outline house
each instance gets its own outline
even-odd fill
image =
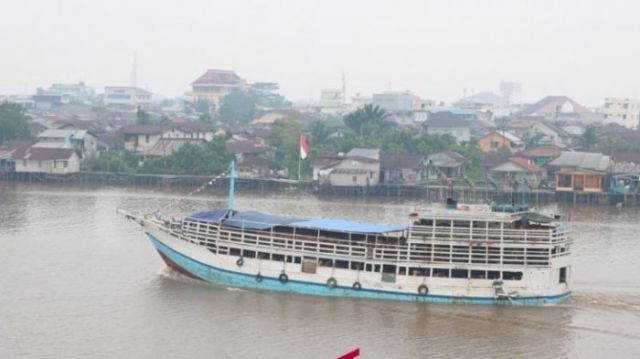
[[[138,107],[148,107],[151,103],[151,92],[137,87],[123,86],[106,86],[104,92],[103,101],[105,106],[115,106]]]
[[[372,104],[376,105],[390,113],[397,112],[407,112],[419,108],[419,98],[409,91],[401,92],[396,92],[390,91],[388,92],[377,93],[372,95]]]
[[[556,158],[559,157],[562,152],[562,148],[554,146],[537,147],[526,151],[520,154],[521,157],[527,159],[531,163],[542,168],[542,178],[546,180],[548,177],[548,172],[545,166],[550,162]]]
[[[423,125],[429,135],[448,135],[454,137],[458,143],[468,143],[471,139],[471,134],[469,121],[461,117],[450,112],[438,112],[429,115],[426,122]]]
[[[603,110],[604,114],[604,124],[615,123],[630,129],[640,129],[640,99],[626,98],[605,98],[605,102]]]
[[[321,176],[325,176],[329,173],[331,168],[338,164],[344,159],[345,155],[344,153],[320,153],[313,162],[312,165],[313,172],[312,179],[317,182]]]
[[[80,159],[75,150],[68,148],[43,148],[30,146],[23,148],[12,153],[12,160],[15,164],[15,173],[37,173],[60,174],[65,174],[79,172],[80,166]]]
[[[357,187],[374,186],[379,183],[380,175],[380,149],[370,149],[354,148],[346,154],[342,160],[334,166],[330,168],[326,176],[320,176],[319,180],[320,184],[327,184],[333,186],[340,186]]]
[[[556,192],[571,192],[575,191],[594,192],[603,192],[605,184],[605,177],[611,166],[611,157],[600,153],[574,152],[563,151],[560,156],[547,164],[555,170]]]
[[[225,144],[226,149],[230,152],[234,154],[236,160],[240,165],[245,160],[249,158],[258,157],[264,157],[270,148],[258,141],[245,139],[237,140],[232,138],[228,140]]]
[[[380,160],[380,167],[383,183],[393,183],[416,184],[422,181],[425,177],[426,170],[424,164],[424,155],[409,155],[381,155]]]
[[[160,138],[167,137],[171,130],[169,127],[163,125],[146,124],[142,125],[134,125],[124,126],[117,131],[124,137],[124,148],[129,151],[143,153],[152,148]]]
[[[524,113],[525,115],[542,116],[549,119],[555,119],[565,117],[575,118],[581,116],[581,115],[590,113],[590,111],[583,105],[566,96],[548,96],[527,108]]]
[[[67,129],[47,129],[38,135],[38,141],[33,147],[49,147],[70,148],[76,150],[82,159],[87,158],[93,158],[97,157],[98,151],[98,142],[96,137],[85,130]]]
[[[542,178],[542,169],[523,157],[512,157],[502,163],[495,166],[488,171],[492,181],[497,182],[505,187],[507,187],[519,189],[528,187],[530,189],[536,188],[540,185]]]
[[[613,192],[623,194],[636,194],[640,193],[640,152],[625,152],[621,153],[616,153],[612,154],[612,162],[610,187]]]
[[[516,136],[508,132],[504,131],[494,131],[481,137],[477,140],[477,145],[482,151],[486,153],[495,152],[502,148],[507,150],[512,153],[515,153],[522,150],[524,148],[524,144],[522,140]]]
[[[260,156],[246,157],[242,162],[237,165],[237,173],[239,177],[244,178],[286,178],[288,175],[288,168],[280,166],[275,162]]]
[[[204,101],[215,108],[219,108],[224,98],[230,93],[235,90],[244,90],[247,86],[246,81],[237,75],[234,71],[215,69],[208,69],[206,72],[191,83],[192,91],[185,93],[185,100],[193,104],[200,101]]]
[[[428,172],[428,179],[438,179],[440,172],[449,178],[454,178],[461,177],[466,166],[467,166],[471,163],[468,159],[454,151],[444,151],[427,156]]]
[[[14,152],[24,150],[32,145],[32,141],[18,140],[11,140],[5,141],[0,145],[0,173],[15,172],[15,165],[12,156]]]
[[[148,149],[141,153],[142,156],[149,157],[163,157],[168,156],[176,152],[186,144],[197,146],[201,146],[206,143],[204,139],[200,138],[159,138],[152,147]]]
[[[165,134],[165,137],[170,138],[178,138],[201,139],[207,142],[212,141],[217,132],[213,126],[202,122],[188,121],[190,122],[184,122],[176,123],[171,126],[171,130]]]
[[[58,94],[62,96],[67,103],[85,103],[89,102],[93,100],[95,96],[95,92],[93,88],[89,87],[83,82],[80,82],[76,84],[70,83],[55,83],[50,86],[47,91],[50,93]]]

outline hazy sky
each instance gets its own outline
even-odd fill
[[[346,74],[348,96],[388,90],[411,90],[421,97],[450,101],[462,96],[464,88],[497,91],[501,79],[523,82],[523,99],[533,102],[546,95],[568,95],[589,106],[600,106],[605,96],[640,97],[640,2],[634,1],[372,1],[241,1],[185,0],[179,1],[93,0],[5,0],[0,13],[0,93],[25,93],[54,82],[76,82],[82,80],[102,91],[103,85],[129,85],[134,51],[138,51],[138,84],[158,94],[173,96],[182,94],[193,80],[208,68],[232,69],[250,82],[279,81],[283,93],[290,99],[318,99],[321,88],[340,88],[342,72]]]

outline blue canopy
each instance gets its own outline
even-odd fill
[[[265,230],[277,226],[284,226],[300,220],[300,219],[278,216],[266,214],[254,211],[249,211],[245,212],[238,212],[230,218],[223,222],[227,226],[252,230]]]
[[[228,211],[227,209],[220,209],[216,210],[206,211],[197,212],[187,216],[186,219],[190,220],[203,221],[217,221],[223,218],[227,215]]]
[[[380,234],[407,230],[405,226],[393,226],[383,225],[367,224],[342,220],[330,219],[315,219],[313,220],[308,220],[295,222],[288,224],[293,227],[319,230],[343,232],[351,232],[367,234],[367,233],[374,234]]]

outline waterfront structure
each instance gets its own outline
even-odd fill
[[[477,145],[482,151],[486,153],[495,152],[502,148],[507,150],[511,152],[511,153],[515,153],[524,149],[524,144],[522,140],[516,136],[508,132],[504,131],[495,131],[481,137],[477,141]]]
[[[443,112],[438,112],[428,115],[427,121],[423,125],[429,135],[448,135],[454,137],[458,143],[468,143],[471,139],[471,133],[469,121],[460,116],[459,116],[447,111],[441,111]]]
[[[541,184],[543,170],[534,164],[530,163],[527,159],[520,157],[512,157],[502,163],[495,166],[489,170],[489,175],[493,181],[500,183],[509,189],[510,188],[527,187],[530,189],[536,188]]]
[[[105,106],[145,107],[148,107],[151,103],[151,92],[137,87],[125,86],[106,86],[104,92],[103,101]]]
[[[185,99],[192,104],[202,100],[217,109],[222,104],[222,100],[230,93],[235,90],[246,90],[247,86],[246,81],[231,70],[210,69],[191,83],[192,91],[185,93]]]
[[[414,184],[419,183],[425,179],[425,174],[426,170],[425,163],[425,157],[422,155],[416,155],[406,154],[402,155],[380,155],[381,179],[384,184],[391,183]]]
[[[571,240],[568,226],[556,219],[528,211],[504,213],[518,209],[511,207],[460,207],[450,202],[447,209],[425,209],[411,214],[408,225],[388,225],[368,224],[332,219],[307,219],[278,216],[251,211],[234,211],[231,191],[228,209],[198,212],[179,220],[134,216],[124,212],[126,217],[135,220],[143,226],[145,234],[168,266],[189,277],[223,286],[325,296],[468,304],[535,305],[559,303],[570,297],[571,268],[570,264]],[[230,187],[233,192],[233,170]]]
[[[466,166],[472,163],[470,160],[456,152],[452,151],[444,151],[427,156],[428,170],[428,179],[436,179],[442,174],[448,178],[454,178],[461,177]]]
[[[611,166],[611,160],[609,156],[598,153],[576,152],[563,151],[560,156],[549,163],[548,166],[555,169],[556,189],[557,192],[572,192],[577,191],[597,193],[602,192],[605,188],[605,177]]]
[[[95,136],[94,136],[85,130],[67,129],[47,129],[37,135],[38,141],[33,147],[49,147],[70,148],[75,150],[82,159],[87,158],[94,159],[98,154],[98,142]]]
[[[640,123],[640,99],[624,98],[605,98],[605,103],[603,108],[605,124],[615,123],[631,129],[639,129]]]
[[[80,166],[80,159],[75,150],[67,148],[46,148],[30,146],[32,147],[22,148],[12,153],[12,160],[14,163],[16,173],[35,173],[58,174],[66,174],[79,172]]]
[[[380,180],[380,149],[371,149],[355,148],[350,151],[336,164],[329,168],[325,168],[325,174],[319,177],[319,181],[321,185],[326,185],[348,187],[365,187],[374,186],[378,184]]]
[[[160,138],[167,137],[171,130],[168,126],[161,125],[144,124],[146,125],[134,125],[124,126],[117,131],[124,136],[124,148],[129,151],[141,153],[149,151],[157,142]]]

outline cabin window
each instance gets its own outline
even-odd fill
[[[248,250],[244,250],[243,253],[243,257],[251,258],[255,258],[256,256],[256,252],[254,251]]]
[[[365,271],[371,272],[373,267],[372,268],[372,264],[365,264]]]
[[[443,227],[450,227],[451,225],[451,221],[449,220],[436,220],[436,226]]]
[[[558,177],[558,186],[561,187],[571,187],[571,180],[572,176],[571,175],[559,174]]]
[[[38,167],[42,167],[42,161],[38,161]]]
[[[270,253],[264,252],[258,252],[258,258],[260,259],[269,260],[270,258]]]
[[[452,269],[451,272],[451,277],[454,278],[468,278],[469,272],[468,270],[464,269]]]
[[[335,268],[339,268],[348,269],[349,267],[349,263],[348,261],[340,260],[336,260],[335,263]]]
[[[223,246],[219,246],[218,249],[218,253],[221,254],[226,255],[228,250],[228,247]]]
[[[352,180],[354,184],[355,183],[357,182],[357,176],[352,176]]]
[[[490,279],[500,279],[500,272],[498,271],[488,271],[487,274],[487,278]]]
[[[317,272],[316,271],[317,264],[315,260],[306,259],[306,257],[302,263],[302,272],[305,273],[309,273],[313,274]]]
[[[374,267],[374,272],[380,272],[381,268],[382,267],[378,264],[375,264]]]
[[[486,272],[481,270],[471,270],[470,277],[473,279],[485,279],[486,277]]]
[[[567,283],[567,267],[561,267],[559,271],[559,283]]]
[[[351,264],[351,269],[354,270],[362,270],[364,267],[364,263],[362,262],[352,261]]]
[[[434,268],[433,271],[433,277],[448,278],[449,276],[449,269],[438,268]]]
[[[294,259],[293,263],[298,264],[302,263],[301,262],[301,257],[296,257],[298,256],[294,257]]]
[[[506,280],[515,280],[517,281],[522,279],[522,272],[515,272],[505,271],[501,274],[503,274],[503,279]]]
[[[429,277],[430,275],[430,269],[428,268],[415,267],[411,267],[410,269],[409,267],[409,275],[414,276],[420,276]]]
[[[241,250],[237,248],[231,248],[230,247],[229,252],[230,255],[239,256],[241,255]]]
[[[407,268],[405,267],[399,267],[398,272],[399,275],[406,275],[407,272]]]
[[[285,260],[285,256],[283,255],[277,254],[273,254],[272,256],[272,260],[275,261],[279,261],[284,262]]]
[[[382,267],[383,273],[390,273],[395,274],[396,272],[396,266],[394,265],[383,265],[383,269]]]
[[[328,267],[333,267],[333,261],[330,259],[324,258],[320,258],[319,261],[319,266]]]

